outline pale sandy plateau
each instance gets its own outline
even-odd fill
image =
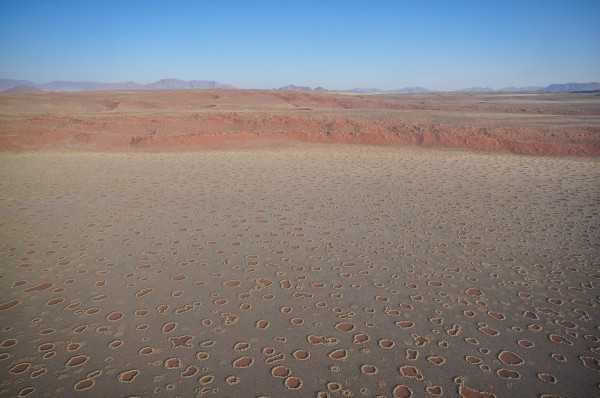
[[[468,397],[590,397],[600,395],[600,100],[599,94],[457,94],[380,95],[232,90],[1,94],[0,104],[0,397],[41,397]]]
[[[241,110],[229,115],[193,109],[171,113],[134,94],[104,94],[58,95],[60,106],[32,97],[2,97],[2,148],[39,150],[0,153],[0,396],[13,397],[351,397],[592,397],[600,394],[600,250],[600,159],[593,157],[535,156],[415,147],[294,143],[260,148],[258,144],[235,142],[252,148],[224,148],[223,142],[198,139],[211,131],[210,123],[254,134],[266,119],[285,129],[289,115]],[[500,145],[499,149],[541,148],[552,153],[594,154],[598,146],[596,104],[584,113],[540,100],[540,114],[472,116],[451,110],[348,112],[311,116],[318,111],[298,110],[288,131],[329,123],[332,137],[362,137],[372,125],[386,129],[406,116],[406,126],[471,125],[461,135],[490,128],[490,142],[510,142],[512,127],[524,133],[536,146]],[[161,144],[201,145],[212,144],[211,150],[147,152]],[[121,151],[64,151],[66,145],[121,149]],[[227,92],[205,103],[227,101]],[[557,136],[538,135],[538,125]],[[120,98],[110,106],[100,98]],[[568,115],[547,116],[561,109]]]

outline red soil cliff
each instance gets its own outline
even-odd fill
[[[269,142],[301,141],[385,145],[416,145],[430,147],[463,148],[491,151],[505,151],[533,155],[585,155],[598,156],[600,152],[600,96],[593,94],[460,94],[456,93],[375,95],[330,93],[304,93],[249,90],[195,90],[188,91],[57,93],[29,94],[4,94],[0,96],[0,150],[17,150],[59,148],[114,150],[119,149],[190,149],[206,147],[253,145]]]

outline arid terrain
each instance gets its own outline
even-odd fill
[[[540,94],[487,94],[465,93],[389,94],[384,95],[248,90],[196,90],[65,93],[0,94],[0,150],[57,148],[94,149],[182,149],[247,145],[256,145],[257,141],[298,141],[390,145],[416,145],[430,147],[465,148],[536,155],[559,154],[599,156],[600,152],[600,93]]]
[[[211,91],[6,94],[0,96],[0,397],[69,397],[452,397],[475,398],[528,397],[591,397],[600,394],[600,98],[594,94],[474,94],[366,95],[217,90]]]

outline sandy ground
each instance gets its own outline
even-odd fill
[[[338,396],[433,397],[587,397],[599,395],[600,372],[600,230],[600,160],[593,158],[551,158],[412,148],[305,144],[282,148],[159,153],[24,152],[0,154],[0,326],[0,396],[103,396],[334,397]]]

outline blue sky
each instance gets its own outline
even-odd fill
[[[98,81],[102,82],[131,81],[146,83],[165,78],[215,80],[243,88],[273,88],[291,84],[343,89],[358,87],[377,87],[385,89],[420,86],[441,91],[486,85],[495,88],[556,83],[600,81],[600,1],[554,0],[486,1],[321,0],[173,1],[0,0],[0,78],[25,79],[40,83],[56,80]]]

